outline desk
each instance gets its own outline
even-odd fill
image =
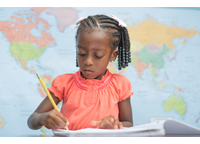
[[[119,137],[200,137],[200,135],[171,135],[157,136],[139,136],[133,135],[135,136],[127,135],[123,135]],[[52,134],[37,134],[39,135],[35,134],[36,135],[30,134],[32,135],[27,134],[26,135],[22,135],[18,137],[63,137],[65,136],[60,136]],[[114,137],[112,136],[106,135],[108,136],[94,136],[97,137]],[[79,136],[82,137],[86,137],[84,136]],[[92,136],[87,136],[90,137]]]

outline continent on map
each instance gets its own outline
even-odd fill
[[[39,49],[38,50],[37,46],[34,45],[30,43],[18,42],[11,42],[10,45],[10,51],[12,55],[16,58],[17,58],[17,59],[21,65],[23,69],[30,71],[33,69],[28,69],[26,65],[27,61],[29,60],[36,59],[38,62],[38,58],[41,56],[42,52],[47,48],[45,47],[43,47]]]
[[[50,26],[47,21],[46,21],[39,17],[41,12],[47,9],[48,8],[31,8],[31,10],[26,12],[25,11],[23,12],[14,13],[13,16],[10,17],[10,20],[4,21],[0,21],[0,31],[4,32],[9,42],[24,42],[35,43],[39,48],[47,45],[49,47],[51,42],[55,42],[55,40],[51,35],[46,32],[46,30],[48,30]],[[41,35],[40,39],[37,37],[31,34],[30,31],[35,28],[38,28],[39,22],[43,24],[42,28],[40,29]]]
[[[189,30],[181,28],[176,26],[172,26],[170,27],[164,24],[158,24],[156,20],[152,19],[150,20],[146,20],[138,24],[132,24],[132,26],[128,26],[127,28],[129,33],[131,45],[131,52],[132,56],[131,58],[132,60],[131,65],[133,65],[136,69],[138,73],[139,78],[140,77],[142,76],[142,72],[147,68],[149,69],[150,73],[154,76],[158,77],[157,70],[157,69],[161,69],[164,65],[164,61],[163,56],[169,54],[167,53],[172,52],[175,47],[174,43],[173,45],[173,40],[177,38],[183,38],[181,37],[189,38],[193,37],[196,33],[200,35],[200,32],[191,29]],[[169,60],[174,60],[176,56],[176,52],[174,57]],[[186,43],[186,39],[184,39],[183,44],[185,44]]]
[[[173,110],[177,111],[179,114],[180,115],[184,115],[186,110],[186,103],[183,101],[181,96],[177,97],[176,96],[174,93],[173,95],[169,97],[166,101],[163,102],[164,111],[167,112]]]
[[[7,39],[10,43],[10,51],[11,53],[21,65],[23,69],[30,71],[34,68],[29,69],[26,64],[28,60],[34,59],[38,60],[38,57],[40,57],[42,53],[45,49],[47,47],[55,46],[56,45],[55,40],[48,31],[50,26],[51,26],[48,22],[40,17],[40,14],[45,10],[49,8],[45,8],[40,7],[36,8],[31,8],[30,10],[26,10],[13,13],[9,20],[5,21],[0,21],[0,31],[5,35]],[[40,33],[39,37],[32,34],[32,30],[36,30],[36,34]]]
[[[181,37],[189,38],[193,37],[196,33],[200,34],[200,32],[191,29],[189,30],[175,26],[172,26],[170,27],[164,24],[161,24],[157,23],[157,21],[153,19],[149,20],[146,20],[138,24],[134,24],[133,22],[132,26],[128,26],[127,28],[129,32],[130,40],[134,40],[145,46],[148,45],[153,45],[157,47],[163,46],[163,44],[166,44],[167,47],[170,48],[170,52],[174,49],[175,45],[173,44],[173,40],[177,38],[183,38]]]
[[[51,9],[46,13],[49,14],[53,15],[55,16],[58,23],[58,29],[62,32],[64,32],[65,28],[72,24],[75,24],[78,17],[78,11],[74,10],[76,9],[70,8],[53,8],[55,9]]]

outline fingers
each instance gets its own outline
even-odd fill
[[[91,121],[91,125],[96,126],[100,126],[102,122],[102,120],[98,120],[100,121]]]
[[[69,125],[69,121],[68,120],[62,113],[58,112],[55,114],[65,123],[65,127],[67,125],[68,126]]]
[[[55,121],[55,126],[58,128],[62,128],[66,126],[67,125],[67,121],[62,114],[58,112],[59,113],[56,113],[54,118],[53,119],[54,123]]]
[[[95,126],[99,126],[100,128],[107,129],[122,129],[123,127],[122,123],[115,119],[113,115],[109,115],[111,116],[104,117],[103,119],[96,121],[91,121],[91,125]]]
[[[45,122],[44,126],[45,124],[45,128],[46,127],[50,129],[54,129],[63,128],[67,126],[65,125],[69,125],[68,119],[65,117],[59,112],[55,110],[51,110],[53,111],[50,111],[47,115]]]
[[[123,129],[123,127],[122,123],[117,120],[115,120],[114,123],[114,129]]]

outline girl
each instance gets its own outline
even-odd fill
[[[76,130],[86,128],[120,129],[124,127],[129,127],[133,126],[132,117],[132,112],[130,102],[130,97],[132,94],[130,81],[125,76],[117,74],[111,74],[107,68],[109,62],[114,61],[118,54],[118,69],[127,67],[130,62],[130,43],[127,29],[125,24],[115,16],[109,17],[105,15],[95,15],[93,16],[89,16],[78,21],[77,24],[78,27],[76,35],[77,53],[76,65],[81,69],[74,74],[64,74],[55,78],[49,90],[56,104],[63,100],[62,108],[60,112],[55,111],[50,101],[47,96],[28,119],[28,126],[32,129],[40,129],[43,125],[49,129],[56,129],[65,127],[67,125],[70,130]]]

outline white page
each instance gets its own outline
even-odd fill
[[[163,125],[165,121],[161,121],[157,122],[151,123],[143,125],[142,125],[131,127],[125,127],[122,129],[102,129],[88,128],[74,131],[72,130],[67,131],[69,130],[59,129],[54,129],[53,132],[54,134],[59,135],[80,135],[93,134],[91,135],[98,134],[112,134],[110,133],[114,134],[118,134],[133,133],[137,133],[147,131],[152,131],[159,130],[163,129]]]

